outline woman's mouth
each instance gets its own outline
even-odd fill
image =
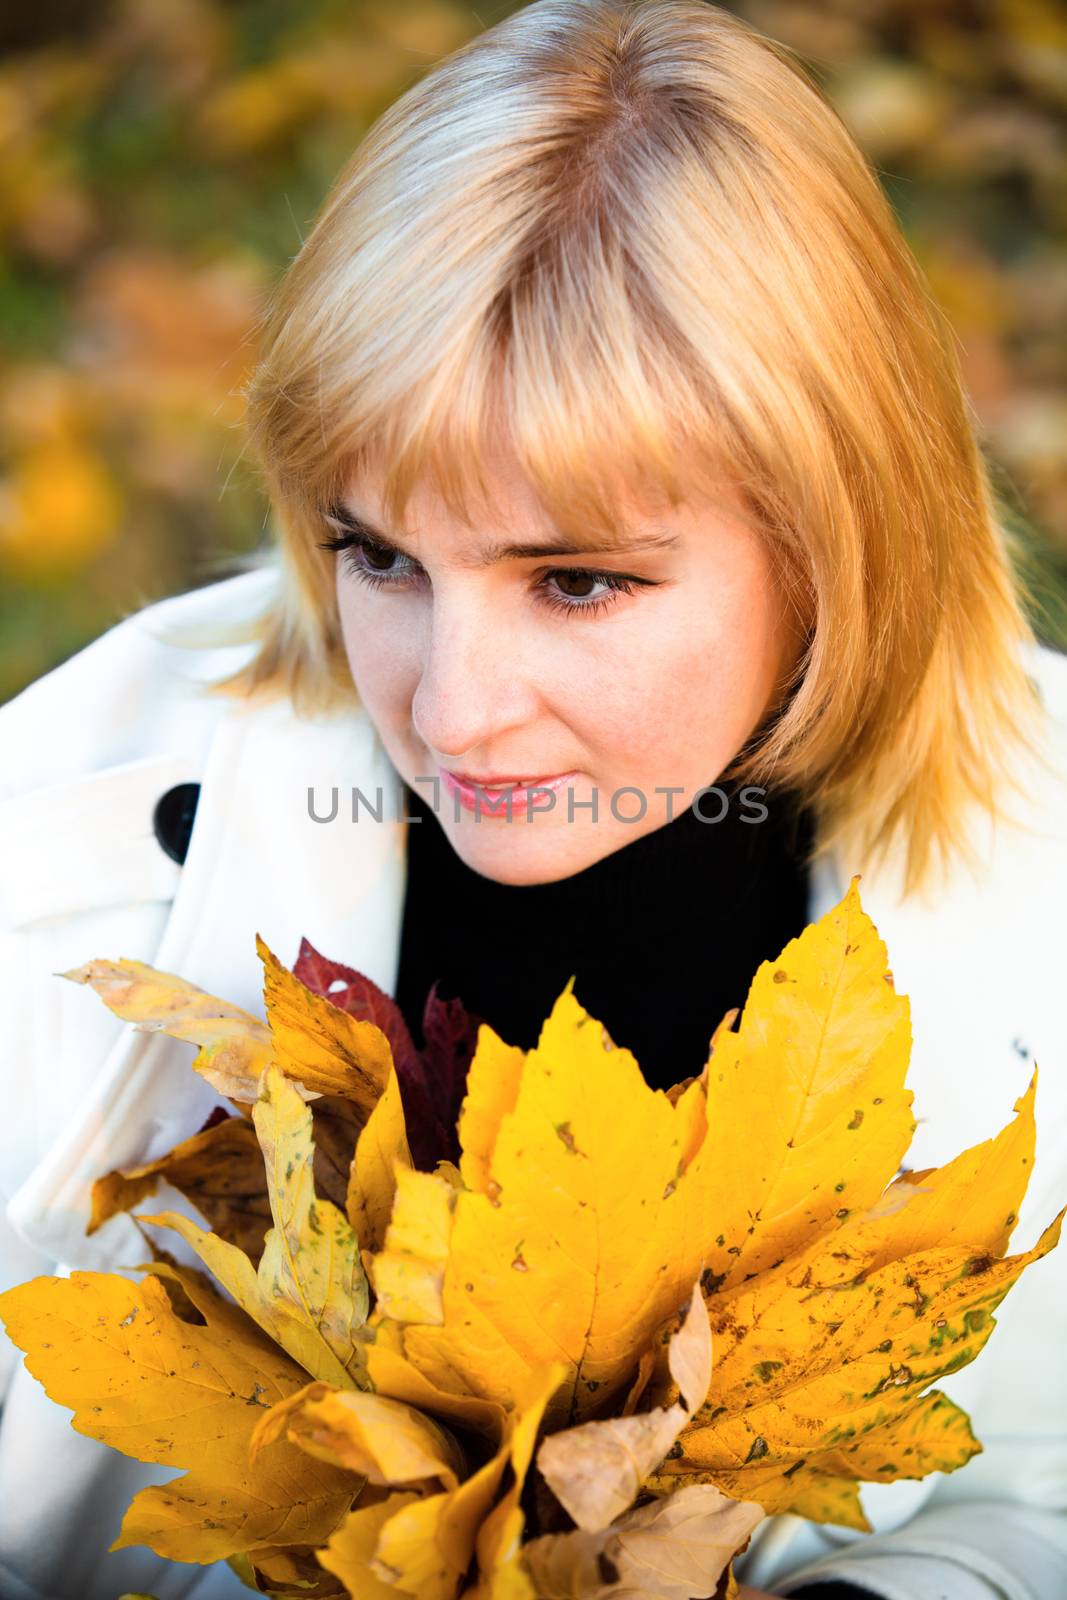
[[[492,781],[476,779],[464,774],[455,773],[439,768],[446,791],[454,796],[465,809],[487,816],[510,816],[517,810],[533,809],[550,809],[543,805],[539,807],[536,801],[539,795],[562,788],[579,775],[574,771],[540,777],[516,778],[504,778],[494,775]]]

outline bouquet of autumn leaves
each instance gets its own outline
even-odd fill
[[[735,1592],[730,1563],[765,1514],[784,1512],[865,1529],[858,1484],[956,1469],[980,1449],[965,1414],[931,1384],[975,1358],[993,1329],[992,1312],[1024,1268],[1056,1245],[1062,1213],[1028,1252],[1005,1255],[1034,1156],[1034,1083],[1001,1133],[936,1170],[900,1171],[915,1125],[907,1088],[911,1020],[854,880],[841,902],[757,971],[740,1019],[731,1011],[715,1031],[704,1071],[666,1094],[647,1087],[636,1059],[582,1008],[568,983],[527,1053],[431,990],[418,1050],[392,1001],[360,974],[322,959],[305,940],[293,972],[257,940],[265,972],[265,1022],[143,963],[94,961],[64,976],[90,984],[119,1017],[197,1044],[194,1067],[235,1104],[164,1158],[97,1182],[92,1227],[144,1201],[162,1179],[187,1197],[213,1232],[177,1211],[139,1220],[177,1233],[207,1272],[159,1252],[143,1278],[83,1272],[31,1281],[0,1297],[0,1315],[50,1397],[74,1410],[73,1427],[139,1459],[187,1470],[132,1500],[114,1547],[142,1544],[178,1562],[228,1560],[250,1588],[277,1596],[497,1600],[632,1597],[674,1600]]]

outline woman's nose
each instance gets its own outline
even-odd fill
[[[508,759],[500,736],[530,719],[536,702],[535,688],[527,669],[521,641],[502,619],[499,608],[487,597],[475,603],[447,603],[436,598],[418,684],[412,700],[411,714],[414,730],[425,745],[441,757],[453,763],[473,752],[482,752],[487,762],[499,748],[501,760]]]

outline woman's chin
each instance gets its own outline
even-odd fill
[[[592,825],[549,826],[544,823],[497,819],[475,823],[465,816],[458,824],[442,818],[445,833],[460,859],[473,871],[496,882],[517,886],[531,886],[565,879],[590,866],[629,841],[629,835]]]

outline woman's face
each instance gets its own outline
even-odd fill
[[[766,713],[796,645],[764,543],[744,521],[740,502],[726,490],[721,503],[655,512],[632,505],[626,532],[636,540],[662,542],[604,553],[592,534],[583,549],[559,549],[560,538],[518,471],[504,459],[491,475],[499,517],[470,528],[450,516],[439,497],[420,486],[409,505],[403,534],[386,526],[375,480],[363,478],[345,495],[342,509],[377,536],[370,544],[358,533],[336,560],[340,619],[354,684],[398,773],[433,808],[460,858],[474,870],[500,882],[531,885],[569,876],[679,815],[700,789],[713,784]],[[561,785],[537,794],[460,789],[445,774],[544,781],[571,774]],[[557,546],[543,554],[508,553],[510,546]],[[722,802],[708,795],[700,811],[715,819]]]

